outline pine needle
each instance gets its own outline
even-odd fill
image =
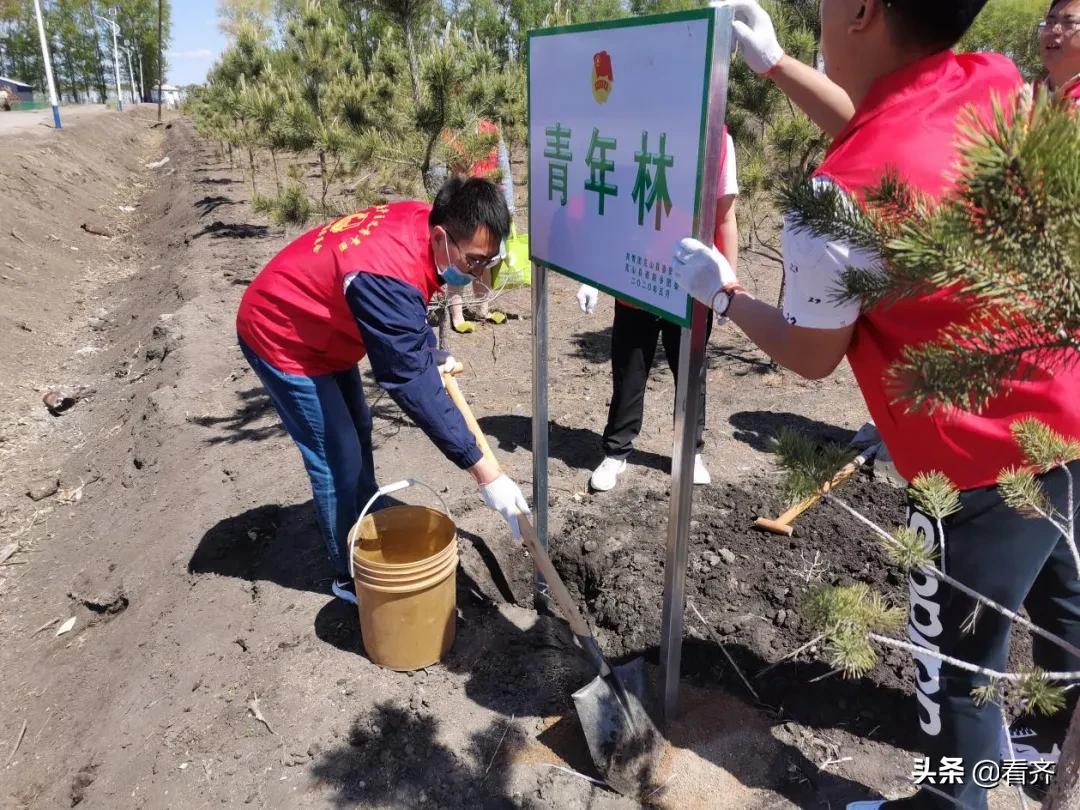
[[[505,723],[503,732],[484,772],[486,776],[491,769],[496,759],[509,730],[513,724],[516,715],[512,714],[510,719]]]
[[[1011,430],[1025,457],[1027,463],[1036,467],[1043,473],[1080,459],[1080,441],[1074,439],[1070,440],[1055,431],[1046,424],[1035,418],[1026,418],[1016,422],[1011,426]]]
[[[909,493],[918,508],[931,517],[939,521],[961,510],[960,493],[948,477],[938,471],[917,475],[910,484]]]
[[[810,495],[821,491],[837,470],[853,458],[853,450],[837,444],[820,444],[807,435],[785,428],[779,435],[775,443],[775,451],[779,458],[778,462],[783,471],[782,489],[789,502],[795,503]]]
[[[1045,517],[1051,519],[1056,513],[1041,483],[1030,469],[1012,467],[1004,470],[999,474],[997,483],[1004,502],[1009,506],[1029,518]]]
[[[887,555],[893,563],[906,572],[926,567],[933,566],[937,558],[934,548],[928,546],[924,536],[919,532],[907,526],[898,526],[891,535],[891,541],[883,541],[882,546]]]

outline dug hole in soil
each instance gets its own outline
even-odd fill
[[[299,457],[235,345],[234,316],[244,285],[291,236],[252,214],[247,182],[180,117],[159,126],[137,111],[83,117],[62,131],[26,131],[1,142],[0,376],[0,528],[0,598],[0,803],[11,808],[100,807],[630,808],[638,804],[597,785],[570,695],[593,677],[562,620],[533,610],[530,560],[509,542],[502,522],[482,506],[472,483],[440,455],[366,375],[380,482],[417,477],[439,487],[459,528],[458,638],[443,664],[408,675],[381,670],[364,658],[355,609],[329,597],[329,574]],[[890,652],[868,678],[846,681],[809,651],[756,679],[754,675],[810,640],[797,605],[818,582],[869,582],[902,605],[905,591],[874,542],[844,513],[823,503],[801,517],[794,540],[753,532],[753,518],[781,511],[767,445],[783,425],[842,442],[866,419],[849,370],[816,384],[779,373],[732,329],[711,339],[706,459],[717,483],[696,490],[687,593],[706,625],[687,611],[683,703],[663,764],[666,783],[647,803],[665,807],[838,808],[845,800],[908,792],[915,713],[908,659]],[[575,310],[573,283],[557,277],[551,281],[551,533],[554,559],[611,657],[656,663],[667,525],[672,381],[661,361],[648,386],[645,427],[618,490],[601,496],[585,492],[607,406],[610,299],[591,318]],[[452,350],[468,369],[460,381],[505,469],[530,490],[530,294],[524,289],[499,298],[510,321],[454,339]],[[903,519],[902,493],[862,475],[844,485],[841,496],[887,526]],[[763,298],[776,297],[777,270],[749,260],[746,284]],[[53,387],[84,393],[57,417],[41,401]],[[715,641],[720,640],[759,694],[752,698]],[[524,196],[524,154],[513,163]]]

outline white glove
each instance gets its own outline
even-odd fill
[[[675,278],[680,288],[705,305],[712,308],[717,294],[728,286],[737,284],[735,273],[724,255],[714,246],[708,246],[693,238],[683,238],[676,247],[673,267]]]
[[[504,473],[496,479],[488,484],[481,486],[481,492],[486,506],[499,513],[507,523],[512,532],[513,538],[516,543],[521,543],[521,534],[517,518],[518,514],[532,515],[522,492],[515,482]]]
[[[741,45],[746,63],[756,74],[765,74],[774,68],[785,55],[778,41],[772,21],[767,12],[754,0],[713,0],[712,6],[718,8],[730,8],[734,10],[733,28],[737,41]]]
[[[576,297],[582,312],[588,314],[593,314],[598,303],[599,291],[597,288],[584,284],[579,287]]]
[[[446,351],[433,349],[432,354],[440,373],[451,373],[457,364],[457,362],[453,355]]]

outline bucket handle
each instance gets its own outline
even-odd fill
[[[377,499],[383,496],[395,493],[413,486],[420,486],[430,491],[439,500],[444,512],[449,518],[450,512],[448,505],[439,492],[424,482],[414,479],[404,479],[394,483],[383,486],[374,493],[364,506],[354,525],[358,527]],[[350,532],[348,540],[348,558],[350,577],[355,577],[354,566],[354,551],[356,532]]]

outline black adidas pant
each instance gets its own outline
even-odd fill
[[[963,492],[962,510],[944,521],[944,572],[987,597],[1017,612],[1022,604],[1033,622],[1080,648],[1080,575],[1066,541],[1045,519],[1026,518],[1005,504],[995,486]],[[997,763],[1002,729],[1001,709],[996,705],[975,706],[970,691],[990,680],[926,656],[916,656],[917,692],[923,754],[929,758],[932,771],[939,769],[942,757],[961,757],[966,777],[963,785],[935,784],[936,788],[972,810],[986,810],[986,789],[975,785],[970,775],[975,764],[986,759]],[[997,671],[1006,671],[1011,622],[994,609],[981,608],[971,628],[974,601],[936,578],[915,573],[910,578],[911,613],[908,631],[912,641],[953,657]],[[1080,671],[1080,659],[1036,635],[1033,644],[1034,663],[1047,671]],[[1060,514],[1067,514],[1067,480],[1063,469],[1042,476],[1043,485]],[[924,791],[911,799],[886,805],[887,810],[916,808],[951,809],[958,805]],[[912,508],[908,523],[942,546],[933,520]],[[1068,710],[1060,716],[1062,737],[1080,689],[1069,690]],[[1074,479],[1074,496],[1080,502],[1080,461],[1069,466]]]
[[[681,328],[647,311],[616,303],[611,345],[612,393],[607,420],[603,436],[603,449],[605,456],[621,459],[627,457],[642,425],[646,384],[655,358],[658,340],[662,338],[665,353],[670,367],[677,380],[681,333]],[[698,452],[703,446],[703,435],[705,424],[705,368],[703,364],[701,390],[696,428]],[[713,315],[710,309],[707,324],[707,335],[711,334]]]

